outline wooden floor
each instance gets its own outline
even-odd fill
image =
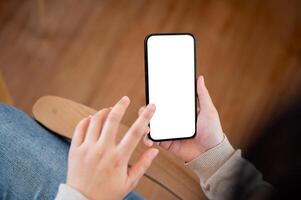
[[[199,0],[147,0],[85,0],[45,0],[44,5],[38,0],[25,1],[19,0],[0,0],[0,67],[17,107],[29,112],[36,99],[42,95],[51,94],[68,98],[95,108],[100,108],[114,104],[121,96],[127,95],[132,99],[132,104],[124,120],[125,124],[130,125],[136,117],[137,109],[145,103],[143,42],[146,35],[153,32],[190,32],[195,35],[197,42],[197,74],[203,74],[207,85],[220,114],[224,130],[235,147],[245,148],[249,141],[256,136],[257,131],[272,114],[282,109],[301,92],[301,0],[221,0],[217,1]]]

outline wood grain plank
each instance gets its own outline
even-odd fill
[[[4,103],[6,104],[13,105],[13,100],[10,95],[9,91],[8,91],[6,83],[0,71],[0,103]]]
[[[143,43],[144,36],[152,32],[193,32],[197,41],[197,72],[205,76],[206,85],[219,112],[224,130],[234,147],[246,148],[249,142],[258,136],[259,130],[275,113],[283,109],[300,94],[301,78],[300,66],[301,62],[301,0],[254,0],[250,1],[228,0],[211,1],[205,0],[104,0],[100,1],[96,0],[45,0],[44,27],[43,33],[37,34],[31,26],[32,1],[9,0],[0,2],[0,67],[16,106],[29,113],[34,102],[41,96],[48,94],[65,97],[97,109],[113,105],[122,95],[128,95],[133,101],[122,123],[128,126],[136,119],[138,107],[145,105]]]

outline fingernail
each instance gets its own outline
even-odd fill
[[[143,140],[145,145],[149,147],[151,147],[153,144],[153,142],[149,139],[147,135],[145,136],[144,136]]]
[[[120,99],[123,101],[129,101],[129,97],[128,96],[124,96]]]
[[[153,144],[153,143],[150,139],[146,139],[147,146],[151,147]]]
[[[82,119],[83,120],[85,120],[90,121],[92,117],[91,115],[88,116]]]
[[[202,84],[205,85],[204,76],[201,76]]]
[[[155,104],[150,104],[146,107],[148,107],[149,111],[153,112],[157,109],[156,108]]]
[[[150,153],[149,158],[152,160],[158,155],[159,151],[158,149],[155,149]]]
[[[146,129],[146,133],[149,133],[150,132],[150,128],[148,126]]]
[[[148,140],[148,144],[150,147],[153,146],[153,142],[150,140]]]

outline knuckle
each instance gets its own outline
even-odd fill
[[[147,121],[150,120],[151,116],[152,118],[152,113],[146,111],[145,113],[144,111],[142,115],[141,115],[143,119]]]
[[[110,113],[109,117],[108,118],[109,121],[115,123],[119,121],[119,115],[116,113]]]
[[[91,120],[94,121],[98,121],[101,117],[101,113],[100,112],[96,113],[95,115],[93,115]]]
[[[96,122],[100,121],[104,114],[105,114],[106,110],[107,109],[102,109],[95,114],[93,116],[91,120]]]
[[[84,156],[88,153],[88,149],[86,144],[84,144],[78,148],[76,154],[78,154],[80,156]]]
[[[137,137],[141,135],[142,135],[143,131],[142,132],[138,126],[136,129],[135,127],[132,131],[132,134]]]
[[[108,108],[104,108],[100,110],[100,111],[95,114],[95,117],[100,118],[108,111]]]
[[[68,157],[69,160],[82,160],[86,157],[86,153],[80,149],[77,149],[70,151]]]
[[[144,120],[148,120],[149,116],[150,115],[146,112],[144,112],[143,114],[142,112],[141,118]]]
[[[117,154],[114,155],[114,167],[116,168],[120,168],[118,167],[122,166],[123,162],[122,157],[121,155],[117,153]]]

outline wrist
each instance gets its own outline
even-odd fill
[[[221,143],[210,149],[209,149],[205,152],[193,160],[192,159],[190,162],[184,163],[197,174],[201,180],[206,180],[224,163],[235,151],[225,135],[223,135],[223,139]]]
[[[217,133],[219,134],[209,135],[212,137],[202,138],[195,138],[195,145],[194,149],[192,145],[192,147],[189,154],[191,156],[186,157],[184,160],[186,163],[191,161],[195,159],[203,154],[207,151],[217,146],[223,142],[225,137],[226,136],[222,133]]]
[[[201,146],[204,146],[203,153],[217,146],[223,142],[225,138],[225,134],[224,136],[223,132],[220,131],[215,134],[209,135],[211,136],[206,139],[208,140],[203,140],[200,142],[205,141],[206,141],[206,145],[202,145],[202,144],[201,142]]]

